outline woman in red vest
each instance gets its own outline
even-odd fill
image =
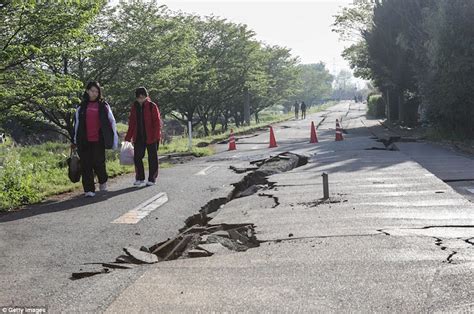
[[[133,141],[134,147],[134,160],[136,176],[134,186],[142,186],[146,184],[148,186],[155,185],[158,174],[159,165],[158,164],[158,151],[161,134],[161,121],[160,112],[158,106],[150,100],[148,93],[145,87],[140,87],[135,90],[136,101],[132,104],[129,117],[128,128],[125,141]],[[143,161],[146,149],[148,155],[149,173],[148,180],[145,184],[145,175]]]
[[[101,87],[98,82],[93,81],[88,83],[82,101],[75,114],[75,129],[73,146],[77,146],[78,152],[81,160],[82,182],[86,198],[95,196],[95,192],[94,175],[98,177],[100,191],[107,191],[107,183],[108,177],[106,169],[106,164],[105,149],[116,149],[118,145],[118,135],[116,129],[116,122],[109,104],[103,99]]]

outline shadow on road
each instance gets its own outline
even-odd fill
[[[116,196],[135,191],[137,191],[137,187],[130,187],[119,190],[106,192],[98,192],[94,198],[85,198],[82,194],[66,200],[58,201],[48,201],[35,205],[29,206],[19,211],[0,214],[0,223],[13,221],[38,215],[62,211],[80,207],[105,201]]]

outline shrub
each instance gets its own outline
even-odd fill
[[[19,154],[13,152],[3,160],[3,165],[0,169],[0,209],[11,209],[26,204],[37,202],[41,199],[34,187],[34,182],[33,178],[34,168],[32,164],[28,165],[25,165],[20,162]]]
[[[373,94],[368,97],[368,107],[367,114],[376,118],[384,118],[385,116],[385,103],[383,99],[382,95],[377,94]]]

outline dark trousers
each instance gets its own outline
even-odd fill
[[[303,110],[302,113],[302,119],[306,119],[306,110]]]
[[[143,160],[145,154],[146,149],[148,156],[149,172],[148,181],[155,182],[158,175],[159,166],[158,161],[158,153],[159,143],[146,144],[142,142],[136,142],[134,146],[134,160],[136,176],[136,180],[141,181],[145,181],[145,176]]]
[[[106,170],[105,148],[103,143],[97,142],[88,142],[82,149],[78,151],[80,158],[81,162],[82,178],[82,184],[85,192],[95,192],[94,173],[97,175],[100,184],[107,182],[108,176]]]

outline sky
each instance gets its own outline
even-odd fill
[[[245,24],[256,33],[256,38],[268,44],[283,46],[292,49],[292,55],[300,58],[301,63],[311,63],[324,62],[332,74],[336,73],[343,69],[349,69],[349,64],[340,56],[345,44],[339,41],[338,35],[331,31],[331,25],[334,21],[334,15],[340,12],[341,8],[350,4],[353,0],[328,0],[282,1],[260,0],[255,1],[243,0],[210,0],[203,1],[197,0],[164,0],[159,3],[167,5],[169,9],[202,15],[213,15],[222,17],[234,22]]]

